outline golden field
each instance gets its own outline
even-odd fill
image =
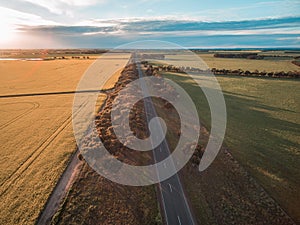
[[[1,131],[0,138],[1,147],[0,152],[0,193],[1,209],[0,224],[30,224],[34,223],[61,175],[68,163],[70,157],[76,148],[72,126],[72,114],[73,94],[80,79],[93,60],[75,60],[36,61],[0,61],[0,127]],[[128,62],[129,54],[119,55],[114,58],[110,56],[104,56],[100,59],[104,69],[100,71],[103,79],[99,81],[99,86],[113,74],[112,78],[106,83],[104,88],[111,88],[117,77],[121,68]],[[96,106],[100,106],[106,97],[101,94]],[[17,95],[20,94],[27,94],[26,96],[16,97],[2,97],[6,95]],[[46,94],[44,95],[31,95],[33,94]],[[60,92],[70,92],[65,94]]]
[[[236,70],[240,69],[244,71],[249,71],[253,72],[257,70],[261,72],[263,71],[268,72],[278,72],[285,71],[283,72],[296,71],[300,71],[300,67],[292,63],[293,60],[267,59],[260,60],[256,60],[236,58],[217,58],[211,53],[205,53],[193,54],[189,53],[187,54],[184,53],[180,54],[165,54],[165,59],[161,60],[162,59],[147,59],[155,64],[171,65],[176,66],[191,67],[203,69],[210,69],[214,68],[219,69]]]
[[[258,71],[274,72],[278,72],[285,71],[283,72],[294,71],[299,71],[300,69],[299,67],[291,63],[292,60],[258,60],[240,59],[220,58],[216,58],[211,54],[198,54],[199,57],[204,61],[205,61],[209,68],[225,69],[234,70],[241,69],[245,71],[247,70],[251,71],[260,70]]]
[[[25,94],[49,92],[70,91],[76,89],[77,84],[87,68],[94,61],[90,60],[54,60],[52,61],[0,61],[0,68],[1,79],[0,90],[0,95],[19,94]]]

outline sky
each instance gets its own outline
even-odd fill
[[[158,40],[171,42],[187,48],[275,48],[279,47],[288,48],[300,47],[300,0],[209,0],[137,0],[49,0],[0,0],[0,48],[113,48],[126,43],[143,40]]]

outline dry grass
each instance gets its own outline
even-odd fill
[[[115,84],[118,80],[122,71],[125,68],[121,68],[115,72],[107,81],[104,85],[103,88],[104,90],[111,89],[113,88]]]
[[[296,220],[299,220],[300,213],[298,205],[299,193],[298,191],[299,187],[299,126],[300,122],[298,114],[300,110],[298,87],[299,81],[295,80],[273,79],[266,79],[242,77],[219,76],[218,79],[223,91],[226,103],[227,111],[227,126],[225,142],[234,156],[249,172],[286,211],[291,216]],[[210,121],[210,113],[208,104],[205,97],[201,91],[189,77],[183,74],[165,73],[164,76],[176,82],[184,88],[190,95],[198,108],[199,116],[207,127],[209,127]],[[197,78],[201,81],[201,75]]]
[[[0,95],[31,93],[56,92],[75,90],[79,80],[83,75],[85,71],[92,62],[89,60],[55,60],[53,61],[0,61]]]
[[[254,60],[246,59],[224,58],[215,58],[212,53],[204,53],[195,55],[189,54],[183,54],[165,55],[165,60],[158,60],[148,59],[151,61],[158,62],[158,64],[165,64],[177,66],[186,66],[204,69],[209,68],[225,69],[236,70],[241,69],[245,71],[247,70],[252,71],[256,70],[270,72],[278,72],[285,71],[283,72],[294,71],[299,71],[300,67],[297,66],[292,63],[293,60]]]
[[[148,225],[161,225],[157,200],[153,186],[136,187],[117,184],[101,176],[93,170],[86,164],[84,164],[83,168],[71,189],[60,210],[61,210],[52,221],[52,224],[92,224],[108,225],[112,224],[137,225],[143,224]]]
[[[71,120],[71,113],[70,109],[72,101],[72,96],[56,96],[51,99],[40,97],[28,97],[28,101],[39,103],[39,107],[3,129],[1,133],[1,186],[0,190],[1,196],[1,224],[32,224],[42,208],[57,181],[64,169],[68,161],[70,155],[74,150],[76,145],[73,136]],[[58,107],[58,102],[65,103]]]
[[[190,163],[181,171],[182,179],[195,214],[199,224],[294,224],[291,220],[279,206],[283,207],[297,222],[297,203],[297,189],[298,185],[294,180],[299,174],[297,170],[297,160],[290,160],[297,157],[297,153],[290,153],[287,148],[294,149],[291,144],[283,148],[278,146],[285,143],[279,137],[274,138],[266,131],[260,132],[260,128],[271,130],[278,129],[277,125],[284,125],[283,121],[270,120],[267,115],[255,113],[248,108],[251,104],[262,109],[262,105],[248,99],[243,102],[237,97],[231,100],[225,93],[228,109],[228,125],[226,142],[239,162],[235,160],[224,146],[217,157],[209,168],[203,172],[199,172],[198,167]],[[209,109],[203,94],[186,75],[169,73],[164,75],[180,84],[191,96],[199,110],[199,117],[208,123]],[[179,139],[177,132],[180,128],[180,120],[174,108],[164,108],[164,102],[156,100],[154,102],[158,114],[166,122],[168,129],[166,136],[171,149],[175,148]],[[199,144],[203,150],[208,140],[208,131],[202,126]],[[248,164],[257,166],[261,161],[263,170],[254,173],[250,170],[246,171],[245,168],[249,169]],[[238,84],[234,85],[228,78],[219,82],[229,88],[236,88]],[[291,119],[295,117],[294,113],[281,112],[281,120],[284,116]],[[296,142],[293,132],[289,131],[289,127],[285,127],[288,133],[287,137]],[[252,80],[251,84],[258,86],[260,82]],[[284,86],[296,81],[285,82]],[[270,86],[275,86],[275,83],[270,82]],[[253,179],[251,173],[260,183]],[[263,190],[260,185],[264,186],[267,191]],[[276,203],[270,196],[277,199]],[[254,154],[260,152],[260,157]],[[267,105],[263,107],[267,112]],[[265,95],[270,91],[266,90]],[[246,104],[247,109],[243,110]],[[243,83],[239,77],[239,82]],[[273,98],[272,103],[276,103]]]
[[[88,164],[85,163],[79,175],[76,179],[68,195],[63,202],[60,209],[52,220],[52,224],[128,224],[132,225],[136,224],[155,225],[161,224],[160,213],[159,214],[157,199],[155,194],[154,185],[150,186],[134,187],[120,184],[110,181],[91,169]],[[131,65],[125,68],[113,91],[107,97],[106,103],[103,108],[99,113],[96,120],[99,135],[107,150],[119,160],[132,165],[146,165],[152,163],[151,152],[138,152],[127,148],[118,141],[116,136],[112,131],[112,126],[110,116],[113,101],[125,84],[132,81],[138,77],[135,67]],[[141,138],[146,137],[145,120],[145,114],[143,108],[143,102],[139,102],[136,106],[131,115],[131,124],[134,132]],[[91,134],[84,138],[82,149],[83,152],[90,151],[98,145],[94,140],[99,136]],[[132,93],[132,95],[128,94],[126,100],[130,99],[136,93]],[[125,179],[135,179],[130,176]],[[116,107],[123,107],[121,103]]]
[[[198,54],[198,56],[204,60],[210,68],[225,69],[237,70],[238,69],[253,71],[257,70],[262,71],[270,72],[291,71],[299,71],[300,67],[297,66],[291,63],[292,60],[258,60],[240,59],[218,58],[213,57],[213,54]]]
[[[0,155],[0,193],[1,209],[0,224],[33,224],[38,216],[57,181],[66,167],[70,156],[76,148],[72,127],[72,112],[73,94],[68,94],[58,95],[30,96],[15,98],[0,98],[0,138],[1,142]],[[74,91],[80,79],[84,72],[92,62],[91,60],[63,60],[59,61],[43,61],[39,62],[23,61],[0,61],[0,95],[25,93],[29,94],[36,93]],[[104,70],[103,80],[98,81],[100,85],[108,76],[127,62],[126,57],[122,59],[103,59],[103,65],[110,67]],[[106,96],[101,95],[97,102],[96,107],[100,107]],[[106,85],[111,85],[112,80]]]
[[[90,60],[77,60],[72,59],[68,60],[35,61],[0,61],[0,95],[18,94],[37,93],[52,92],[75,91],[79,81],[87,69],[94,61]],[[106,79],[111,76],[111,77],[107,82],[105,88],[111,88],[120,74],[121,70],[129,56],[129,54],[118,54],[115,56],[111,55],[104,55],[100,57],[101,62],[103,62],[105,66],[102,71],[105,75],[99,83],[104,82],[104,78]],[[110,69],[119,68],[116,72]]]

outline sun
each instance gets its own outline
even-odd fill
[[[14,28],[9,24],[5,24],[5,23],[0,25],[0,46],[1,48],[5,48],[5,45],[8,44],[12,43],[16,39],[17,35],[17,33]]]

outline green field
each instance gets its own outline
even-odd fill
[[[299,176],[300,178],[299,168],[300,160],[299,156],[300,132],[300,120],[299,116],[300,108],[300,92],[298,80],[287,80],[243,77],[218,76],[217,78],[223,90],[226,103],[228,116],[225,143],[234,156],[281,206],[295,221],[300,221],[299,200],[300,196],[298,190],[300,185]],[[163,76],[175,81],[184,88],[190,94],[198,109],[199,115],[204,125],[209,128],[210,120],[210,112],[205,98],[200,89],[186,74],[164,73]]]

